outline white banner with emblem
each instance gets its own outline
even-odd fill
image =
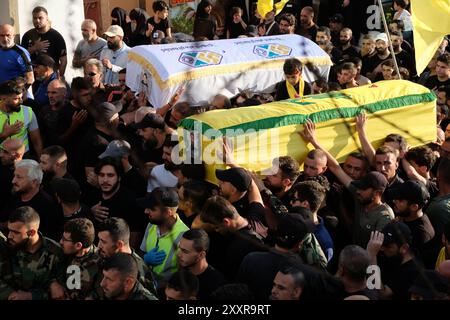
[[[186,90],[179,101],[187,101],[194,105],[203,105],[211,100],[216,94],[221,93],[229,97],[236,95],[241,90],[249,89],[255,92],[267,92],[272,90],[274,84],[284,79],[282,66],[285,60],[291,58],[299,58],[303,63],[312,62],[317,71],[313,72],[307,68],[303,71],[303,78],[308,82],[314,81],[317,74],[327,79],[332,63],[327,53],[309,39],[296,35],[279,35],[275,36],[208,41],[159,45],[138,46],[131,49],[128,56],[126,83],[133,91],[144,91],[152,105],[156,108],[160,108],[169,101],[172,96],[179,88],[184,86]]]

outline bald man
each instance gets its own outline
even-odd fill
[[[4,206],[10,201],[13,175],[14,175],[15,163],[22,160],[23,156],[25,152],[25,148],[24,144],[22,140],[18,138],[11,138],[3,141],[0,145],[0,212],[3,212]]]
[[[66,99],[66,93],[67,91],[65,82],[59,79],[55,79],[49,83],[47,89],[47,93],[49,101],[49,105],[42,107],[37,115],[40,126],[43,141],[45,146],[57,144],[57,135],[59,114],[65,103]]]
[[[19,76],[25,78],[27,89],[34,81],[34,76],[29,52],[24,48],[14,43],[15,34],[14,29],[10,24],[2,24],[0,27],[0,46],[2,50],[0,50],[0,83],[13,79]]]
[[[82,22],[81,26],[81,30],[83,38],[77,45],[72,63],[74,68],[82,68],[87,60],[92,58],[99,59],[100,57],[100,53],[107,43],[105,39],[98,37],[97,32],[97,27],[95,22],[91,19],[87,19]]]

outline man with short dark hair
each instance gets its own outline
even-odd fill
[[[296,20],[294,16],[294,15],[287,13],[288,14],[283,14],[279,19],[279,24],[280,34],[294,34],[296,24]]]
[[[342,59],[348,61],[354,58],[359,56],[359,54],[356,48],[352,44],[353,37],[353,33],[351,29],[349,28],[343,28],[340,32],[340,36],[339,41],[340,45],[338,48],[342,53]]]
[[[219,261],[214,261],[214,265],[224,274],[227,280],[232,281],[236,275],[243,258],[250,252],[256,251],[260,251],[262,242],[261,237],[256,232],[252,230],[249,220],[240,215],[234,206],[224,198],[220,196],[212,196],[206,203],[201,214],[201,221],[212,224],[218,233],[225,237],[223,244],[225,246],[219,250],[222,254],[215,258]]]
[[[403,67],[407,69],[412,77],[416,76],[416,73],[414,60],[410,54],[402,48],[403,41],[403,37],[402,33],[398,31],[395,31],[390,33],[393,49],[395,54],[395,58],[397,61],[399,67]]]
[[[430,196],[424,184],[419,181],[408,180],[392,191],[393,202],[394,204],[393,209],[396,216],[410,228],[412,235],[412,247],[419,250],[421,254],[425,246],[435,235],[434,229],[427,215],[424,215],[422,208],[428,203]]]
[[[207,252],[209,249],[209,235],[202,229],[193,229],[185,232],[183,235],[179,244],[178,261],[179,266],[186,269],[195,276],[197,277],[199,284],[197,295],[196,294],[198,300],[208,300],[213,292],[219,287],[225,283],[224,275],[208,263],[206,256]]]
[[[53,179],[57,178],[74,179],[71,175],[67,170],[67,155],[64,149],[60,146],[56,145],[53,145],[48,147],[43,150],[40,159],[40,165],[42,170],[44,174],[42,183],[43,187],[49,194],[53,194],[53,190],[51,189],[50,184]]]
[[[38,55],[44,53],[48,54],[53,60],[55,63],[55,70],[59,70],[59,76],[64,77],[67,64],[67,55],[66,44],[62,35],[51,27],[51,23],[49,19],[47,10],[43,6],[38,6],[33,9],[32,14],[34,28],[25,33],[22,38],[21,45],[29,51],[31,55],[32,62],[34,62]]]
[[[32,61],[34,71],[35,81],[32,87],[34,99],[36,103],[39,108],[49,105],[48,89],[48,85],[53,81],[58,79],[58,74],[55,70],[55,61],[49,55],[45,54],[40,54]]]
[[[425,84],[426,87],[430,89],[435,90],[439,87],[445,85],[450,85],[450,53],[446,52],[438,56],[436,66],[436,75],[429,77]]]
[[[265,186],[277,197],[281,200],[286,207],[290,206],[290,198],[291,193],[290,191],[300,173],[299,170],[299,165],[297,161],[293,158],[289,156],[284,156],[273,159],[273,166],[271,170],[273,174],[266,176],[263,181]]]
[[[292,58],[285,60],[283,67],[283,71],[285,76],[285,80],[278,82],[275,86],[275,101],[290,99],[300,98],[306,95],[311,94],[311,86],[306,82],[302,79],[303,65],[299,59]]]
[[[300,182],[317,176],[322,175],[326,172],[327,168],[327,157],[323,150],[318,149],[314,149],[309,151],[304,161],[303,167],[303,171],[300,175],[296,182]]]
[[[119,217],[124,219],[129,224],[131,231],[130,240],[132,247],[137,247],[143,231],[143,226],[145,222],[145,218],[142,211],[137,204],[135,195],[121,184],[121,178],[123,174],[123,169],[118,159],[108,157],[98,160],[95,172],[100,190],[96,197],[92,199],[92,203],[97,203],[91,207],[91,211],[97,223],[102,222],[107,218],[114,217]]]
[[[99,242],[98,243],[98,253],[102,259],[107,259],[119,252],[130,254],[135,258],[138,268],[139,273],[138,276],[139,281],[147,290],[156,295],[155,281],[152,272],[145,263],[143,259],[136,253],[134,249],[130,247],[130,230],[128,224],[121,218],[113,217],[107,219],[100,223],[97,229]]]
[[[61,296],[60,293],[53,292],[52,299],[61,299],[68,298],[72,300],[84,300],[93,289],[99,275],[99,264],[100,258],[98,254],[97,249],[94,245],[95,232],[93,224],[88,218],[76,218],[67,222],[64,226],[64,232],[61,238],[60,243],[66,257],[64,272],[64,276],[60,285],[64,290],[67,296]],[[80,286],[69,286],[74,271],[74,266],[78,267],[80,278],[79,280]]]
[[[287,267],[280,270],[275,276],[273,282],[273,286],[270,297],[270,300],[299,300],[302,293],[305,281],[303,273],[299,270],[295,268],[291,267]]]
[[[158,300],[155,296],[142,286],[138,280],[138,267],[135,259],[129,254],[120,252],[107,259],[103,264],[103,279],[100,284],[103,291],[103,293],[107,300]]]
[[[30,207],[19,207],[8,217],[8,243],[0,242],[0,300],[41,300],[48,299],[48,294],[51,284],[57,281],[61,275],[63,269],[62,265],[63,253],[59,245],[54,241],[43,236],[39,231],[40,220],[39,215],[35,210]]]
[[[385,33],[381,33],[376,36],[375,41],[375,45],[376,53],[363,61],[362,74],[372,80],[375,79],[376,75],[381,71],[381,63],[386,60],[392,59],[392,55],[389,51],[388,44],[388,37]]]
[[[296,33],[300,35],[310,39],[310,40],[315,41],[318,27],[314,22],[314,11],[312,7],[310,6],[306,6],[301,10],[300,15],[300,23],[298,26],[297,32]]]
[[[331,32],[329,28],[324,26],[322,26],[317,29],[316,37],[314,40],[319,46],[322,49],[329,55],[331,59],[334,64],[338,64],[341,60],[342,58],[342,54],[340,50],[336,47],[332,41]],[[337,40],[339,43],[339,34]]]
[[[354,64],[350,62],[346,62],[339,66],[337,74],[337,78],[340,85],[343,89],[358,87],[359,85],[356,80],[357,72],[357,70]]]

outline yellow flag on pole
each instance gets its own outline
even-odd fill
[[[266,14],[270,12],[275,9],[275,15],[278,15],[284,7],[285,5],[289,0],[282,0],[274,4],[274,0],[258,0],[257,5],[257,11],[263,19],[266,15]]]
[[[421,74],[431,60],[442,41],[444,36],[450,33],[450,0],[411,0],[411,15],[413,27],[415,54],[417,73]]]

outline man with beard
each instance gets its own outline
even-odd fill
[[[315,130],[315,124],[309,119],[305,124],[305,129],[302,133],[302,137],[306,142],[310,142],[316,149],[320,149],[326,154],[328,161],[328,168],[349,191],[355,200],[355,219],[353,227],[353,243],[359,245],[364,248],[369,240],[371,231],[379,231],[395,217],[390,206],[382,201],[382,196],[385,190],[388,185],[388,181],[384,175],[375,171],[370,172],[359,180],[353,180],[341,167],[335,158],[325,149],[320,144],[316,137]]]
[[[25,152],[24,144],[21,139],[15,138],[4,140],[4,142],[0,145],[0,212],[4,212],[7,205],[11,200],[12,180],[14,175],[15,165],[17,162],[21,161]],[[0,227],[3,219],[0,218]]]
[[[48,85],[54,80],[58,79],[58,75],[55,71],[55,62],[49,55],[45,54],[41,54],[33,60],[34,73],[36,81],[32,86],[34,98],[39,110],[43,107],[49,105],[48,89]]]
[[[340,42],[340,33],[344,27],[344,18],[342,14],[338,13],[335,13],[329,20],[329,24],[328,24],[331,34],[331,42],[332,42],[334,46],[338,46]]]
[[[313,41],[316,40],[316,36],[318,28],[318,26],[314,23],[313,18],[314,20],[314,11],[312,7],[308,6],[306,6],[301,10],[300,15],[300,25],[296,33],[307,38],[308,38]]]
[[[123,169],[119,160],[111,157],[107,157],[99,160],[95,169],[100,192],[94,200],[95,205],[91,207],[91,211],[97,223],[102,222],[106,219],[112,217],[119,217],[124,219],[129,225],[131,230],[130,241],[132,247],[137,247],[142,236],[143,226],[145,223],[145,218],[141,210],[137,205],[135,196],[131,191],[121,185],[121,178],[123,174]]]
[[[381,271],[382,288],[380,294],[381,299],[391,298],[394,300],[410,300],[410,295],[409,290],[412,285],[419,274],[421,266],[420,262],[416,259],[412,249],[412,238],[411,231],[407,225],[403,222],[393,221],[384,227],[382,232],[375,231],[371,233],[371,238],[367,246],[367,250],[371,259],[372,264],[379,264]]]
[[[450,85],[450,53],[446,52],[438,56],[436,65],[435,70],[436,68],[436,75],[430,76],[426,82],[425,86],[430,89],[435,90],[441,86]]]
[[[30,207],[21,207],[12,212],[8,219],[8,237],[7,244],[0,241],[0,300],[41,300],[48,299],[48,294],[50,286],[61,276],[62,266],[62,251],[59,245],[54,241],[45,237],[39,232],[40,218],[37,212]]]
[[[120,70],[126,67],[128,57],[127,53],[130,49],[123,41],[124,33],[121,27],[116,25],[111,25],[105,33],[107,37],[107,46],[102,51],[100,55],[100,59],[102,63],[106,70],[105,70],[103,78],[105,84],[119,84],[118,73]]]
[[[133,126],[138,130],[138,135],[142,138],[144,155],[143,153],[144,162],[150,162],[149,166],[150,165],[154,166],[154,165],[163,163],[162,154],[163,156],[163,145],[166,138],[166,135],[172,132],[169,128],[165,123],[163,118],[158,114],[150,113],[145,115],[143,119]]]
[[[156,289],[153,274],[150,268],[146,265],[144,261],[130,246],[129,240],[130,238],[130,230],[128,225],[125,220],[115,217],[109,218],[100,223],[97,229],[99,242],[98,243],[98,252],[101,258],[105,260],[111,257],[118,252],[130,254],[135,258],[138,268],[139,273],[138,276],[139,281],[147,290],[156,295]]]
[[[77,45],[72,62],[72,66],[75,68],[82,68],[87,60],[92,58],[99,59],[101,51],[106,45],[106,40],[98,36],[96,32],[97,28],[95,21],[87,19],[82,22],[81,26],[81,30],[83,38]]]
[[[57,178],[73,179],[72,175],[67,171],[67,156],[65,150],[60,146],[55,145],[45,148],[43,151],[40,158],[40,165],[43,172],[44,173],[42,185],[43,189],[51,195],[53,195],[54,191],[50,185],[51,181]]]
[[[263,181],[265,186],[277,197],[282,201],[284,205],[288,208],[290,207],[291,193],[290,191],[294,183],[300,174],[298,162],[293,158],[289,156],[283,156],[274,159],[272,168],[271,172],[274,173],[266,176]]]
[[[284,14],[279,18],[279,22],[280,34],[294,34],[296,23],[296,21],[294,15],[287,13],[285,14]]]
[[[15,35],[13,26],[8,24],[4,24],[0,26],[0,70],[3,70],[0,74],[0,83],[20,77],[25,78],[25,84],[27,88],[35,81],[30,58],[28,51],[14,42],[14,35]]]
[[[327,27],[322,26],[317,29],[317,31],[315,41],[319,46],[322,49],[326,52],[327,52],[331,59],[334,64],[338,64],[341,61],[342,55],[341,51],[335,47],[331,41],[331,33],[329,28]]]
[[[376,54],[368,58],[364,61],[363,59],[363,67],[362,74],[372,80],[375,79],[376,75],[381,72],[381,63],[388,59],[392,59],[392,55],[389,51],[388,42],[388,38],[386,33],[381,33],[376,36],[375,40],[376,48]]]
[[[41,107],[37,113],[38,120],[44,145],[48,146],[56,144],[58,140],[57,133],[59,125],[58,121],[59,119],[59,114],[61,110],[64,106],[66,102],[66,95],[67,91],[65,82],[59,79],[55,79],[50,82],[47,87],[47,93],[49,104]]]
[[[60,78],[64,76],[67,64],[67,57],[66,44],[62,35],[51,27],[51,24],[48,18],[48,11],[43,7],[39,6],[34,8],[32,12],[34,29],[29,30],[23,35],[21,45],[29,51],[33,62],[34,62],[38,55],[45,53],[49,55],[55,62],[55,67],[58,68]]]
[[[100,259],[96,247],[93,245],[95,236],[94,226],[90,220],[85,218],[77,218],[67,222],[64,227],[64,232],[60,240],[60,244],[63,250],[65,256],[64,275],[60,283],[51,285],[51,293],[52,299],[61,300],[59,299],[84,300],[94,288],[94,286],[99,276],[99,263]],[[79,279],[79,287],[75,286],[68,286],[72,283],[73,267],[78,267],[80,277]]]
[[[357,49],[351,44],[352,39],[353,35],[352,30],[349,28],[343,28],[340,32],[340,45],[339,49],[341,50],[342,54],[342,59],[345,60],[350,60],[354,58],[359,56]]]
[[[141,175],[136,167],[131,165],[130,161],[131,153],[131,145],[127,141],[123,140],[112,140],[108,145],[105,151],[99,156],[99,160],[103,158],[108,157],[118,158],[120,161],[124,170],[124,173],[121,182],[123,186],[129,189],[134,193],[136,197],[141,197],[145,195],[146,191],[146,181]]]
[[[42,150],[42,141],[36,117],[34,113],[30,107],[22,106],[22,93],[14,81],[8,81],[0,84],[0,142],[2,142],[8,138],[20,138],[24,143],[26,153],[29,149],[29,141],[30,139],[35,152],[39,157]]]
[[[199,289],[197,295],[197,300],[208,300],[213,292],[219,287],[225,284],[224,275],[208,263],[206,256],[210,243],[208,234],[202,229],[192,229],[194,230],[189,230],[184,233],[179,244],[178,261],[180,267],[185,268],[192,274],[198,278],[199,284]]]
[[[178,216],[177,211],[179,200],[176,189],[170,188],[156,188],[145,198],[138,199],[139,205],[144,208],[150,222],[148,224],[140,246],[141,251],[145,253],[144,260],[151,268],[156,277],[158,289],[164,289],[166,283],[172,274],[177,271],[178,263],[178,257],[177,255],[179,243],[183,233],[189,229]]]
[[[390,34],[393,48],[398,65],[407,69],[412,77],[416,77],[416,71],[415,69],[414,60],[408,52],[402,49],[403,37],[402,33],[398,31],[395,31],[391,33]]]
[[[393,209],[396,216],[410,228],[412,237],[412,247],[418,250],[421,254],[425,246],[435,235],[434,229],[427,215],[424,215],[422,209],[429,200],[430,196],[424,184],[418,181],[408,180],[392,191],[394,205]]]
[[[152,192],[155,188],[160,187],[176,187],[178,184],[178,178],[174,171],[181,170],[181,166],[175,165],[172,159],[172,151],[174,148],[178,149],[178,136],[176,135],[167,134],[162,147],[163,151],[162,159],[164,163],[159,165],[157,165],[150,169],[147,186],[147,192]]]
[[[94,168],[98,160],[99,155],[105,151],[108,144],[117,138],[118,134],[118,128],[120,120],[118,113],[122,110],[121,106],[117,106],[107,102],[105,102],[98,105],[89,107],[89,112],[94,120],[94,126],[89,129],[79,145],[80,159],[84,167],[84,172],[88,183],[95,186],[96,184],[96,178],[94,174]]]
[[[9,206],[9,210],[6,212],[11,212],[19,207],[28,206],[37,211],[40,217],[41,225],[40,229],[46,236],[52,239],[57,239],[58,235],[57,233],[62,222],[62,218],[58,214],[57,208],[56,204],[50,195],[40,188],[43,176],[42,170],[36,161],[26,159],[28,160],[22,160],[16,163],[15,166],[14,176],[12,182],[13,187],[12,188],[13,198]]]
[[[126,253],[116,253],[105,261],[103,265],[103,279],[100,284],[104,295],[107,300],[157,300],[157,298],[141,285],[138,280],[138,267],[135,259],[130,255]]]

